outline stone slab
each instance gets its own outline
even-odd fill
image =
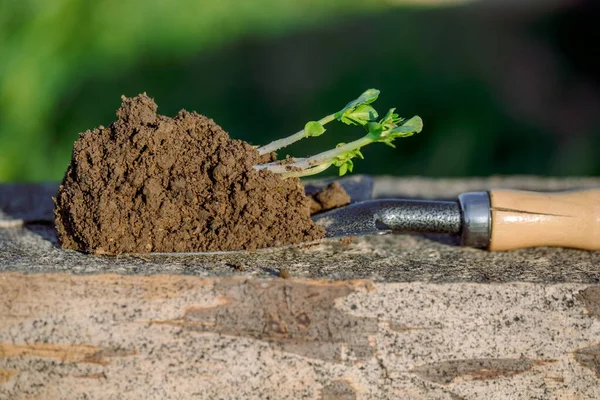
[[[314,280],[256,279],[245,277],[202,278],[197,276],[171,275],[140,276],[109,274],[80,275],[1,273],[0,286],[0,399],[190,399],[461,399],[600,399],[600,286],[564,283],[549,285],[530,283],[476,284],[470,283],[435,284],[422,282],[375,283],[366,280],[329,282]]]

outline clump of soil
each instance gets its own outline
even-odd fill
[[[133,98],[122,98],[122,104],[117,113],[118,119],[107,128],[101,127],[81,133],[74,146],[72,159],[55,200],[55,219],[60,242],[63,247],[88,252],[111,254],[157,252],[217,251],[251,249],[310,241],[324,237],[324,230],[310,220],[310,200],[304,195],[304,187],[297,178],[283,180],[267,170],[257,171],[252,166],[274,159],[274,155],[260,157],[255,149],[246,142],[230,139],[227,133],[212,120],[199,114],[182,111],[172,118],[156,114],[157,106],[151,98],[143,94]]]
[[[344,206],[350,203],[350,197],[338,182],[334,182],[310,196],[310,213],[313,214]]]

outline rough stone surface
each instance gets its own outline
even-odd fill
[[[244,277],[206,278],[178,275],[139,276],[107,274],[87,275],[2,273],[0,287],[0,398],[72,399],[77,398],[163,398],[382,399],[533,399],[595,399],[600,396],[599,355],[600,320],[589,315],[576,295],[588,285],[567,283],[550,285],[526,283],[479,284],[466,283],[438,284],[419,282],[375,283],[366,280],[329,282],[313,280],[255,279]]]
[[[600,399],[600,252],[545,248],[496,253],[456,247],[451,240],[407,235],[359,238],[350,244],[326,243],[311,248],[291,248],[249,253],[173,256],[92,256],[58,249],[51,224],[53,185],[1,185],[0,190],[0,348],[0,399],[149,398],[391,399]],[[374,191],[380,196],[451,197],[462,191],[506,187],[556,190],[568,188],[600,186],[599,179],[560,180],[525,177],[463,180],[378,179]]]

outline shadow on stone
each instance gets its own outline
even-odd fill
[[[44,183],[42,184],[3,184],[0,193],[0,228],[22,228],[36,235],[49,242],[56,247],[60,247],[58,241],[54,224],[54,217],[53,213],[54,205],[52,198],[55,194],[59,185],[55,183]]]

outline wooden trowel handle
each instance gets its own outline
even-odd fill
[[[600,189],[556,193],[538,193],[522,191],[504,190],[490,190],[491,218],[492,222],[489,250],[508,250],[527,247],[548,246],[570,247],[588,250],[600,250]]]

